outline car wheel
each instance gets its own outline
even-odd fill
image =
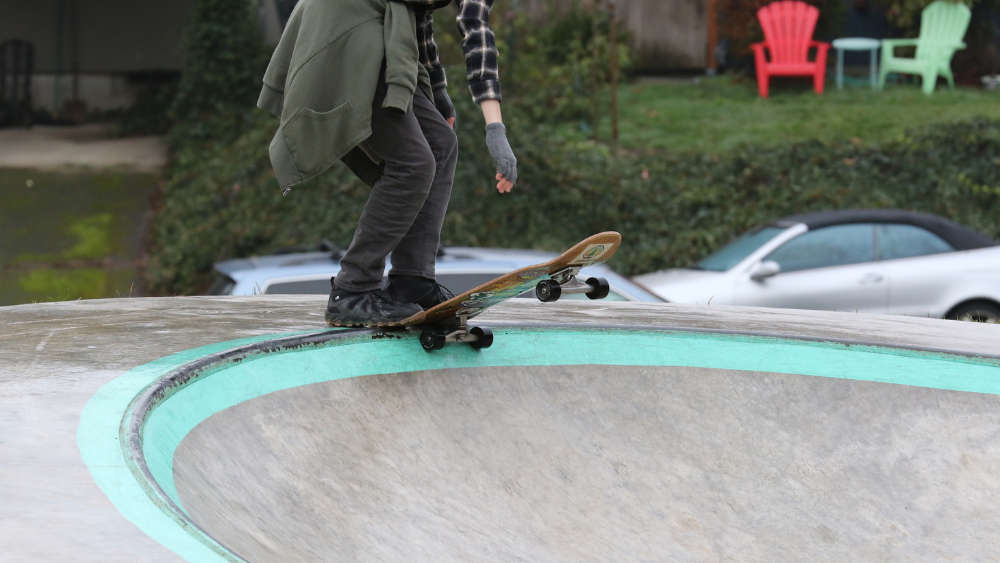
[[[983,322],[1000,323],[1000,305],[987,301],[971,301],[957,306],[947,317],[948,319],[977,322]]]

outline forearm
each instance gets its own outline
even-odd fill
[[[502,123],[501,103],[495,99],[489,99],[487,100],[483,100],[480,105],[486,124],[497,123]]]

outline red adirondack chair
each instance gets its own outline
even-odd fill
[[[818,9],[803,2],[795,0],[780,0],[763,7],[756,13],[766,39],[762,42],[751,45],[754,51],[760,97],[767,98],[769,89],[769,80],[771,76],[812,76],[816,93],[822,95],[824,86],[827,55],[830,44],[814,41],[812,37],[819,14]],[[814,61],[808,61],[809,48],[816,48],[816,56]]]

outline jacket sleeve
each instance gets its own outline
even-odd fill
[[[277,46],[273,53],[263,79],[263,86],[258,102],[258,107],[280,118],[283,112],[286,81],[301,26],[301,11],[295,11],[289,20]]]
[[[414,61],[418,60],[418,48],[416,38],[416,17],[411,6],[397,2],[387,2],[384,25],[387,93],[382,107],[396,110],[403,114],[407,111],[418,83],[418,71]]]

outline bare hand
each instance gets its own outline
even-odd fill
[[[447,121],[448,125],[454,130],[455,129],[456,117],[452,117],[448,118]]]
[[[514,184],[505,178],[502,174],[498,173],[495,178],[499,181],[496,187],[497,187],[499,193],[507,193],[511,191],[514,185]]]

